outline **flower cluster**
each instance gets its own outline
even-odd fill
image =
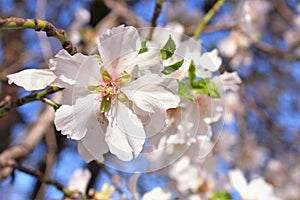
[[[212,74],[220,68],[221,60],[215,51],[202,53],[199,45],[191,39],[181,42],[179,35],[171,34],[169,30],[163,33],[165,41],[156,37],[157,32],[154,33],[152,41],[142,40],[138,30],[133,27],[118,26],[103,32],[99,39],[98,48],[98,54],[88,56],[78,53],[73,56],[69,55],[65,50],[61,50],[50,62],[49,69],[29,69],[8,76],[9,82],[23,87],[29,91],[42,89],[54,85],[64,89],[61,105],[57,110],[55,116],[55,127],[64,135],[78,142],[78,151],[87,162],[94,160],[104,161],[106,155],[112,154],[124,161],[129,161],[136,158],[143,151],[145,144],[158,143],[153,145],[156,149],[157,144],[185,144],[189,145],[203,139],[208,140],[212,134],[210,124],[216,122],[221,118],[223,109],[216,101],[220,101],[222,85]],[[161,141],[166,136],[165,142]]]

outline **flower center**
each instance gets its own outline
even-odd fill
[[[111,80],[111,81],[106,82],[101,85],[100,84],[101,89],[100,93],[102,98],[103,97],[104,97],[112,99],[114,97],[119,93],[119,88],[120,88],[119,84],[115,81]]]
[[[120,88],[126,86],[131,80],[131,76],[125,71],[123,71],[117,79],[113,79],[110,75],[106,70],[100,69],[102,78],[100,85],[92,86],[88,86],[88,90],[95,93],[99,94],[100,100],[101,101],[100,110],[101,113],[104,113],[109,110],[112,104],[114,104],[114,103],[117,98],[122,102],[128,102],[128,99],[129,100],[125,94],[120,91]]]

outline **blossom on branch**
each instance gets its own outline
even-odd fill
[[[132,27],[120,26],[106,31],[100,37],[98,48],[100,57],[88,56],[79,53],[72,56],[62,49],[50,62],[50,70],[28,70],[7,76],[10,83],[14,83],[28,90],[42,89],[51,84],[64,88],[62,104],[55,114],[55,124],[57,129],[70,138],[78,141],[78,151],[86,161],[97,160],[104,160],[103,155],[109,151],[123,161],[129,161],[137,157],[142,150],[146,137],[149,132],[160,131],[156,128],[164,126],[167,117],[166,110],[170,108],[177,108],[180,98],[176,96],[178,88],[177,80],[161,76],[162,62],[159,52],[150,51],[139,55],[141,44],[137,30]],[[24,82],[24,73],[26,77]]]

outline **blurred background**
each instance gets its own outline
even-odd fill
[[[233,199],[240,199],[244,197],[234,186],[227,173],[233,169],[240,169],[248,182],[259,177],[271,186],[275,195],[282,199],[300,199],[300,63],[300,0],[250,0],[227,0],[200,35],[201,45],[207,50],[218,49],[223,61],[220,73],[237,71],[243,82],[238,91],[228,92],[226,99],[226,113],[224,129],[216,146],[208,159],[214,161],[203,180],[210,180],[209,186],[204,188],[205,181],[200,181],[198,190],[191,192],[202,195],[216,193],[223,190],[227,191]],[[26,155],[15,159],[33,169],[38,169],[66,186],[75,169],[87,167],[93,173],[88,187],[99,191],[105,182],[116,187],[112,199],[119,199],[123,195],[130,199],[132,197],[126,185],[131,174],[120,172],[94,162],[86,164],[78,154],[75,143],[56,132],[51,114],[47,114],[50,109],[40,102],[34,102],[15,109],[0,119],[0,157],[9,149],[25,140],[29,145]],[[156,0],[71,0],[48,1],[44,0],[0,0],[0,18],[13,17],[44,19],[66,31],[79,52],[87,54],[96,47],[97,37],[104,29],[123,24],[139,27],[150,26]],[[46,37],[45,33],[29,30],[0,30],[0,105],[6,99],[15,99],[30,94],[24,90],[7,83],[6,75],[25,69],[34,68],[47,68],[50,59],[62,48],[58,40]],[[184,25],[184,34],[192,36],[202,18],[217,0],[166,0],[157,22],[158,26],[166,26],[173,21]],[[33,177],[17,170],[0,182],[0,199],[61,199],[64,195],[54,187],[42,184]],[[141,174],[136,187],[140,195],[156,187],[170,188],[173,198],[181,195],[177,180],[171,178],[163,172]]]

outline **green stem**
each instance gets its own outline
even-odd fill
[[[33,29],[36,31],[42,31],[46,32],[47,36],[50,37],[54,37],[58,39],[65,50],[69,52],[70,55],[74,55],[77,51],[75,47],[72,44],[69,38],[65,32],[65,31],[61,29],[57,29],[53,24],[44,20],[34,19],[27,19],[14,17],[6,18],[1,18],[0,16],[0,29],[24,29],[28,28]]]
[[[48,95],[59,91],[63,89],[56,86],[54,86],[40,91],[38,92],[34,92],[27,96],[16,100],[12,100],[1,105],[0,108],[0,118],[2,117],[8,112],[12,109],[33,101],[41,100],[50,105],[54,107],[54,109],[56,109],[60,106],[58,104],[52,101],[53,102],[44,99]]]
[[[213,16],[218,12],[220,8],[224,3],[227,0],[218,0],[214,5],[206,14],[202,19],[199,24],[194,34],[194,39],[197,40],[209,21],[210,21]]]
[[[61,106],[61,105],[52,100],[45,97],[41,99],[41,101],[51,106],[56,110]]]

